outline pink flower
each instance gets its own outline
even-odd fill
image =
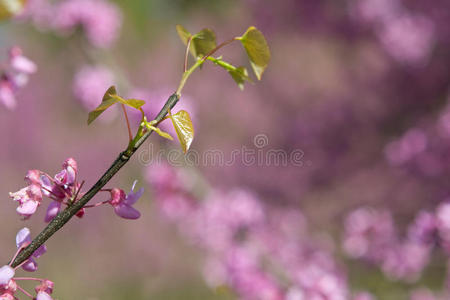
[[[12,110],[17,106],[17,104],[14,93],[13,86],[12,82],[11,82],[7,77],[0,78],[0,103],[2,103],[7,109]]]
[[[0,268],[0,285],[7,285],[12,278],[14,277],[15,273],[14,269],[8,265],[6,265]]]
[[[60,212],[61,208],[61,202],[57,201],[52,201],[49,205],[47,209],[44,221],[47,222],[49,222]]]
[[[63,164],[63,170],[59,172],[59,173],[55,175],[55,179],[58,184],[65,186],[72,186],[74,185],[76,181],[77,169],[77,165],[76,161],[72,158],[68,158]]]
[[[9,62],[12,68],[17,72],[27,74],[31,74],[36,72],[37,71],[37,67],[35,63],[23,55],[22,49],[17,46],[15,46],[10,49],[9,54]]]
[[[37,270],[37,263],[34,259],[34,258],[38,258],[44,254],[47,250],[45,245],[43,245],[38,248],[26,262],[22,267],[25,271],[33,272]],[[16,244],[18,248],[23,248],[27,246],[31,243],[32,240],[30,234],[30,230],[27,228],[23,228],[17,233],[16,238]]]
[[[139,189],[137,192],[133,192],[137,181],[135,181],[129,194],[127,196],[123,190],[115,188],[111,190],[111,198],[109,202],[114,208],[115,213],[120,217],[127,219],[138,219],[141,215],[139,211],[132,207],[132,206],[142,195],[144,191],[143,188]]]
[[[10,197],[15,201],[19,201],[19,207],[15,210],[25,218],[28,218],[35,213],[37,208],[40,204],[42,200],[42,195],[41,190],[39,185],[32,184],[14,193],[9,193]]]
[[[42,292],[38,292],[36,299],[37,300],[52,300],[52,298],[48,293],[41,291]]]
[[[401,62],[414,64],[419,63],[425,63],[432,51],[435,41],[435,32],[433,24],[431,20],[421,16],[411,15],[400,15],[385,22],[384,27],[378,32],[379,38],[384,47],[389,54],[397,60]]]
[[[52,294],[53,292],[54,286],[54,282],[46,279],[42,281],[41,284],[35,287],[35,291],[38,293],[39,292],[44,292],[48,294]]]
[[[72,33],[79,25],[83,29],[89,42],[94,46],[102,48],[107,48],[116,40],[121,26],[121,13],[117,6],[107,1],[101,0],[68,0],[60,2],[56,7],[55,18],[53,24],[53,28],[61,33]]]

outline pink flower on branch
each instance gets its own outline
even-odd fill
[[[135,184],[136,186],[137,181],[135,181],[129,194],[127,196],[123,190],[114,187],[111,191],[111,198],[109,202],[114,208],[115,213],[120,217],[127,219],[138,219],[141,215],[139,211],[134,208],[133,206],[136,202],[142,195],[144,191],[142,187],[138,191],[134,192]]]

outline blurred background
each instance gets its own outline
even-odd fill
[[[136,205],[143,217],[135,221],[120,220],[109,205],[89,210],[82,219],[75,218],[47,242],[48,253],[39,259],[38,275],[55,281],[54,298],[59,299],[322,299],[446,299],[446,253],[433,242],[411,254],[401,244],[411,236],[411,225],[420,212],[434,213],[449,198],[450,146],[449,68],[450,64],[450,5],[448,1],[355,0],[333,1],[303,0],[266,1],[204,0],[130,0],[126,1],[64,0],[56,1],[30,0],[25,12],[0,26],[0,61],[7,62],[9,48],[16,45],[37,65],[37,72],[30,75],[28,84],[15,91],[16,107],[13,111],[0,104],[0,190],[4,194],[0,203],[1,260],[7,261],[15,251],[14,239],[16,231],[25,226],[35,235],[43,229],[46,202],[30,220],[22,221],[14,211],[17,205],[7,195],[26,185],[23,179],[28,169],[39,169],[52,175],[58,173],[65,158],[74,157],[87,190],[126,146],[128,137],[123,117],[117,108],[87,127],[87,113],[99,104],[103,94],[110,85],[117,84],[120,95],[146,100],[145,110],[151,118],[176,89],[183,70],[185,47],[178,38],[174,25],[181,24],[194,33],[207,26],[216,32],[218,42],[243,34],[251,24],[263,32],[271,49],[272,59],[261,81],[239,89],[230,76],[212,64],[207,64],[189,79],[178,106],[191,113],[196,135],[191,149],[203,159],[208,151],[219,152],[227,162],[235,150],[249,149],[265,155],[269,150],[279,150],[283,153],[299,153],[296,162],[270,163],[245,162],[241,151],[230,164],[200,160],[190,165],[179,152],[168,152],[180,145],[154,135],[107,186],[129,190],[135,178],[146,191]],[[275,237],[281,236],[283,217],[276,219],[277,214],[299,213],[292,222],[301,222],[301,233],[287,233],[277,246],[281,247],[302,236],[297,246],[326,252],[336,284],[328,285],[321,280],[311,284],[293,275],[277,276],[289,268],[273,271],[258,259],[258,270],[265,274],[254,289],[263,291],[269,277],[276,290],[263,296],[247,292],[254,279],[243,279],[222,266],[219,277],[207,266],[210,261],[223,263],[225,250],[212,247],[208,242],[199,242],[207,233],[187,232],[209,198],[226,198],[222,212],[232,209],[233,194],[228,191],[237,191],[257,200],[258,208],[246,208],[249,215],[262,207],[264,217],[253,230],[242,239],[263,241],[269,225]],[[395,249],[386,256],[367,259],[367,245],[355,252],[346,242],[356,229],[349,229],[349,212],[365,210],[357,222],[371,234],[385,225],[390,228],[380,233]],[[250,68],[244,51],[237,42],[219,51],[225,60]],[[184,199],[167,204],[167,183],[182,182],[174,190],[189,193],[188,210]],[[264,257],[286,262],[283,253],[264,249]],[[334,290],[338,285],[341,292],[310,294],[313,289]],[[223,219],[215,215],[203,226],[208,228]],[[260,243],[251,243],[251,250],[260,254]],[[107,200],[107,195],[98,195],[93,202]],[[228,229],[219,228],[212,235],[216,237]],[[303,248],[298,250],[303,262],[307,251]],[[306,274],[304,263],[295,272]],[[179,153],[176,158],[168,158],[167,153]],[[135,129],[139,119],[132,118],[131,122]],[[164,162],[153,169],[156,159]]]

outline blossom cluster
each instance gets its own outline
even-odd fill
[[[361,259],[379,266],[388,277],[394,280],[405,280],[411,283],[417,281],[425,267],[429,264],[431,255],[433,250],[441,250],[446,256],[450,256],[450,201],[443,201],[434,212],[423,210],[419,212],[414,220],[407,228],[405,238],[400,238],[391,214],[385,210],[377,210],[366,207],[359,208],[350,213],[346,218],[343,247],[347,254],[356,259]],[[444,290],[441,298],[433,295],[429,292],[419,291],[412,299],[447,299],[450,291]],[[450,283],[450,276],[445,281]],[[423,294],[428,296],[419,297]],[[446,275],[450,275],[449,270]]]
[[[19,299],[15,294],[20,291],[29,297],[38,300],[52,300],[51,294],[53,293],[54,283],[50,280],[31,277],[16,277],[15,274],[17,269],[21,267],[24,271],[33,272],[37,270],[37,264],[34,258],[37,258],[46,252],[46,247],[43,245],[36,250],[28,260],[26,260],[20,265],[14,268],[10,265],[5,265],[0,268],[0,300],[12,300]],[[16,244],[18,249],[11,262],[12,263],[17,255],[27,246],[31,243],[30,229],[26,228],[22,228],[16,235]],[[18,284],[19,281],[37,281],[39,284],[35,287],[36,297],[34,297]]]
[[[100,48],[107,48],[111,46],[118,36],[121,25],[121,12],[115,4],[105,0],[62,0],[54,3],[47,0],[30,0],[27,5],[24,12],[17,18],[20,20],[29,20],[39,28],[48,30],[52,30],[61,35],[66,36],[74,33],[76,29],[81,28],[87,39],[92,46]]]
[[[321,300],[339,300],[350,299],[351,293],[348,287],[345,273],[334,259],[331,247],[309,236],[306,219],[299,210],[291,208],[268,209],[255,195],[247,190],[238,189],[227,192],[211,191],[202,197],[193,193],[195,184],[194,176],[185,169],[176,169],[167,164],[156,164],[148,167],[146,178],[154,188],[155,200],[163,216],[177,225],[181,233],[191,242],[206,251],[207,257],[204,269],[204,276],[207,283],[214,287],[227,286],[236,292],[240,299],[275,299],[298,300],[306,299]],[[372,299],[369,293],[364,292],[355,294],[353,299]]]
[[[62,165],[62,170],[52,177],[46,173],[39,170],[29,170],[25,178],[28,185],[16,192],[9,194],[13,200],[18,202],[17,212],[26,220],[33,215],[41,204],[44,196],[51,200],[47,208],[45,219],[46,222],[50,222],[61,210],[63,205],[68,206],[79,200],[83,194],[81,191],[82,184],[78,179],[78,169],[77,162],[72,158],[67,158]],[[110,199],[91,205],[86,205],[78,211],[76,215],[81,218],[85,213],[85,208],[90,208],[97,207],[104,204],[110,204],[118,216],[127,219],[136,219],[140,217],[140,213],[133,206],[143,193],[143,187],[135,192],[134,189],[136,182],[135,182],[130,193],[127,195],[122,189],[116,188],[102,190],[110,194]]]
[[[374,24],[376,28],[376,33],[385,50],[395,59],[401,62],[413,64],[418,64],[425,63],[429,57],[435,43],[435,30],[433,21],[426,16],[418,13],[413,13],[407,10],[400,0],[361,0],[353,2],[352,10],[356,17],[370,24]]]
[[[33,61],[23,55],[23,50],[16,45],[9,50],[9,54],[6,63],[0,65],[0,103],[4,105],[7,108],[11,110],[15,109],[17,105],[16,95],[20,89],[27,84],[30,74],[36,72],[37,67]]]

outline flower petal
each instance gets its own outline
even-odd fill
[[[47,293],[43,291],[40,291],[37,295],[36,300],[52,300],[52,297]]]
[[[136,192],[130,192],[126,197],[124,201],[124,203],[128,205],[133,205],[143,194],[144,190],[145,189],[141,188]]]
[[[22,265],[22,269],[29,272],[33,272],[37,270],[38,265],[36,261],[32,258],[30,258]]]
[[[8,265],[6,265],[0,268],[0,285],[5,285],[14,277],[15,273],[14,269]]]
[[[139,211],[135,209],[131,206],[124,204],[120,204],[116,206],[114,206],[114,210],[116,214],[120,217],[127,219],[138,219],[140,216],[141,215]]]
[[[18,248],[22,246],[25,242],[27,244],[31,243],[30,229],[29,231],[29,229],[25,227],[18,232],[16,236],[16,245]]]
[[[39,204],[37,201],[29,200],[20,205],[16,210],[19,214],[25,217],[28,217],[35,213],[37,208]]]
[[[52,201],[49,205],[46,212],[45,218],[45,222],[49,222],[60,212],[61,206],[61,202],[57,201]]]

